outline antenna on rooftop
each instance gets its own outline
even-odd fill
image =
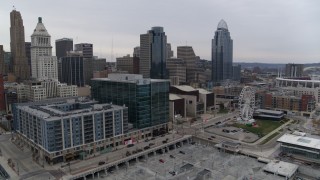
[[[113,36],[112,38],[112,42],[111,47],[112,45],[111,50],[111,60],[112,62],[114,57],[113,50]]]
[[[13,10],[16,10],[15,6],[13,4]]]

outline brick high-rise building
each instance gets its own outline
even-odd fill
[[[28,60],[26,56],[25,47],[25,38],[23,22],[21,15],[19,11],[13,10],[10,14],[11,25],[10,30],[11,44],[10,42],[13,62],[13,72],[19,81],[20,80],[25,80],[30,78],[30,69],[28,65]]]
[[[177,49],[177,57],[185,61],[186,69],[186,81],[188,82],[192,82],[196,81],[196,56],[192,47],[190,46],[178,46]]]

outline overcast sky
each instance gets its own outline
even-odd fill
[[[153,26],[163,26],[166,34],[168,43],[171,43],[176,57],[176,46],[187,45],[193,46],[196,54],[205,59],[211,60],[211,40],[219,22],[222,18],[227,22],[234,44],[233,58],[235,62],[251,62],[286,63],[290,62],[299,63],[320,62],[320,0],[314,0],[224,0],[162,0],[158,1],[152,0],[62,0],[1,0],[0,7],[0,44],[3,44],[6,51],[10,51],[10,14],[14,5],[21,13],[24,21],[26,41],[30,41],[30,37],[37,23],[37,18],[41,15],[44,24],[52,38],[53,48],[55,40],[64,37],[73,38],[75,43],[94,43],[94,54],[100,57],[104,57],[110,61],[113,43],[113,58],[132,53],[134,47],[140,45],[139,35],[145,33]]]

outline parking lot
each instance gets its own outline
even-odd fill
[[[234,179],[242,178],[253,179],[273,179],[271,180],[284,179],[277,176],[265,173],[262,169],[265,165],[252,158],[240,155],[233,155],[218,151],[218,150],[213,147],[194,144],[196,145],[189,145],[181,147],[163,154],[158,154],[147,159],[143,159],[133,165],[120,167],[119,170],[115,170],[100,178],[105,179],[116,180],[114,179],[129,180],[141,179],[148,180],[159,179],[157,180],[172,179],[183,180],[190,179],[199,179],[206,171],[208,176],[207,179],[215,179],[220,180],[225,178]]]
[[[214,135],[215,134],[233,139],[245,142],[250,143],[254,142],[259,139],[258,135],[255,134],[244,130],[236,127],[219,124],[221,125],[213,126],[209,127],[205,129],[205,132],[210,133]]]

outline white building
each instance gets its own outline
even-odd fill
[[[59,85],[58,83],[57,90],[57,97],[73,97],[78,96],[78,87],[75,85],[68,85],[64,83],[60,83]]]
[[[304,80],[292,79],[280,78],[276,78],[276,87],[278,87],[284,90],[293,91],[294,95],[296,96],[300,96],[305,94],[308,95],[313,95],[315,98],[317,103],[320,103],[320,81],[318,80]]]
[[[57,57],[52,56],[52,54],[51,37],[47,31],[43,23],[42,24],[42,19],[43,18],[39,17],[37,26],[36,27],[32,35],[31,36],[31,74],[33,78],[40,79],[58,79]]]

